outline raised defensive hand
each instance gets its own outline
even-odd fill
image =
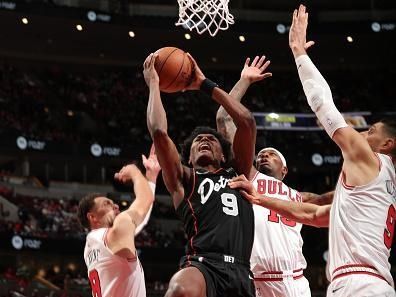
[[[114,179],[120,182],[125,184],[126,183],[131,182],[133,183],[136,178],[137,177],[141,175],[141,171],[138,169],[136,165],[132,164],[128,164],[128,165],[122,167],[122,169],[114,175]]]
[[[290,28],[289,35],[289,45],[294,54],[295,58],[300,55],[306,54],[306,50],[310,47],[316,43],[313,41],[306,41],[306,34],[308,23],[308,14],[305,6],[301,4],[298,10],[296,9],[294,10],[293,15],[292,24]]]
[[[255,204],[259,204],[261,197],[257,192],[254,187],[252,183],[243,175],[239,175],[239,176],[234,178],[230,180],[228,184],[230,188],[237,189],[239,189],[240,193],[245,197],[243,198],[247,199],[250,203]]]
[[[158,175],[161,170],[161,168],[158,161],[157,156],[155,152],[155,148],[154,143],[151,147],[150,152],[148,158],[144,155],[142,153],[142,161],[144,166],[146,170],[146,178],[150,181],[155,183]]]
[[[243,79],[247,80],[250,84],[264,79],[272,76],[272,73],[264,71],[268,68],[269,64],[270,66],[270,62],[269,60],[265,61],[265,57],[264,55],[260,57],[256,56],[253,61],[249,66],[250,60],[250,58],[247,58],[245,62],[244,67],[241,73],[241,79]]]

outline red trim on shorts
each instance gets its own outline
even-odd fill
[[[293,279],[296,280],[301,278],[305,275],[302,274],[301,275],[295,276],[293,276]]]
[[[195,182],[196,178],[195,171],[193,168],[194,175],[193,184],[193,190],[187,200],[186,200],[189,207],[191,211],[191,214],[193,218],[194,222],[194,226],[195,234],[191,237],[189,241],[191,249],[193,253],[193,255],[196,255],[196,252],[193,244],[193,240],[196,235],[197,235],[198,231],[197,222],[197,218],[194,211],[193,207],[190,200],[191,200],[192,194],[195,188]],[[189,259],[190,255],[188,255],[188,261],[190,261]]]
[[[283,277],[283,272],[281,271],[270,271],[266,272],[263,272],[260,274],[265,275],[274,275],[278,274],[282,276],[280,277],[262,277],[254,278],[255,281],[283,281],[285,277]],[[300,275],[292,276],[293,280],[296,280],[301,278],[305,275],[302,273]],[[299,269],[293,270],[293,273],[303,272],[303,269],[301,268]]]
[[[377,270],[374,266],[363,264],[351,264],[347,265],[341,266],[337,268],[333,271],[333,274],[338,271],[342,269],[349,268],[359,267],[366,268],[371,268],[369,269]]]
[[[126,258],[128,262],[135,262],[137,259],[137,257],[132,257],[134,258]]]
[[[366,274],[372,276],[374,276],[383,280],[387,282],[387,280],[383,277],[381,275],[370,272],[364,271],[352,271],[350,272],[341,273],[341,274],[335,276],[332,280],[333,281],[337,279],[338,278],[353,274]]]

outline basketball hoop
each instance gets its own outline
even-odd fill
[[[227,30],[230,25],[234,24],[234,17],[229,12],[228,6],[229,0],[178,0],[179,8],[179,19],[176,24],[176,26],[182,26],[190,30],[196,30],[200,35],[207,30],[212,37],[216,35],[219,30]]]

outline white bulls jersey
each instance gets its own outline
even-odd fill
[[[129,297],[146,297],[144,273],[138,257],[129,260],[113,254],[106,244],[105,239],[108,228],[101,228],[93,230],[87,235],[84,253],[84,258],[88,271],[88,276],[90,281],[93,297],[114,297],[118,296]]]
[[[396,184],[395,169],[391,159],[387,155],[377,154],[380,166],[380,171],[377,177],[366,185],[352,187],[345,184],[342,173],[337,184],[330,214],[329,245],[329,274],[332,281],[343,275],[353,274],[353,270],[360,274],[363,273],[385,279],[390,285],[394,286],[390,270],[389,256],[396,223]]]
[[[302,270],[306,268],[306,262],[302,252],[303,240],[300,233],[302,228],[302,224],[286,219],[275,212],[263,207],[257,205],[253,205],[255,220],[255,237],[251,257],[251,269],[255,277],[259,277],[264,273],[279,271],[288,272],[299,271],[302,276]],[[289,187],[281,181],[261,173],[257,173],[252,181],[259,194],[287,201],[294,201],[298,203],[302,201],[302,197],[299,192]]]

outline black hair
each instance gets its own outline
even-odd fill
[[[190,152],[192,144],[194,140],[198,135],[203,134],[211,134],[215,136],[219,141],[222,148],[223,154],[226,162],[221,162],[221,166],[226,168],[229,167],[233,158],[233,154],[231,146],[231,143],[224,138],[223,135],[214,129],[206,126],[197,126],[187,138],[181,146],[181,157],[183,165],[189,166]]]
[[[87,213],[91,211],[95,204],[94,200],[98,197],[102,197],[105,195],[98,193],[90,193],[85,196],[80,200],[77,213],[78,219],[81,225],[85,228],[86,228],[90,229],[90,225],[89,221],[87,217]]]
[[[396,141],[396,119],[394,118],[384,118],[379,121],[379,122],[383,124],[384,126],[385,133],[391,137]],[[394,146],[390,153],[392,156],[396,156],[396,145],[394,145]]]

